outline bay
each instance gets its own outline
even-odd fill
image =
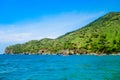
[[[83,55],[78,55],[80,56],[73,55],[69,56],[53,55],[0,55],[0,80],[120,80],[120,56],[116,56],[108,55],[101,56]]]

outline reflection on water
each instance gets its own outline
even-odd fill
[[[120,80],[120,56],[56,56],[58,55],[54,56],[46,55],[48,56],[38,55],[0,55],[0,80],[49,80],[47,79],[52,80]]]

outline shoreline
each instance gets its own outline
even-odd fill
[[[49,54],[45,53],[41,54],[30,54],[32,53],[26,54],[21,53],[17,54],[18,53],[14,54],[9,54],[11,53],[7,54],[9,53],[4,53],[0,55],[54,55],[67,56],[72,56],[73,55],[78,56],[82,55],[95,56],[104,56],[108,55],[112,56],[110,55],[115,56],[120,56],[120,53],[114,54],[115,53],[109,54],[98,54],[94,53],[84,54]]]

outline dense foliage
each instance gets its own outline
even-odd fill
[[[113,12],[106,14],[107,15],[101,17],[93,22],[82,28],[72,32],[66,34],[55,39],[50,39],[46,38],[41,40],[33,40],[28,42],[24,44],[18,44],[11,46],[10,46],[6,48],[5,53],[13,53],[17,54],[21,53],[28,54],[42,54],[40,53],[55,54],[57,53],[62,54],[81,54],[94,53],[101,54],[105,53],[109,54],[112,53],[116,53],[116,54],[120,52],[120,12]]]

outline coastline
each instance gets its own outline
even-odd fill
[[[52,54],[43,53],[39,54],[35,53],[30,54],[32,53],[27,54],[19,53],[20,54],[16,53],[17,54],[14,53],[10,54],[12,53],[7,54],[9,53],[4,53],[0,55],[54,55],[67,56],[73,55],[78,56],[82,55],[93,56],[104,56],[108,55],[113,56],[120,56],[120,53],[114,54],[116,53],[113,53],[109,54],[111,53],[107,54],[106,53],[102,54],[93,53],[85,54],[63,54],[59,53],[55,54],[56,53]]]

